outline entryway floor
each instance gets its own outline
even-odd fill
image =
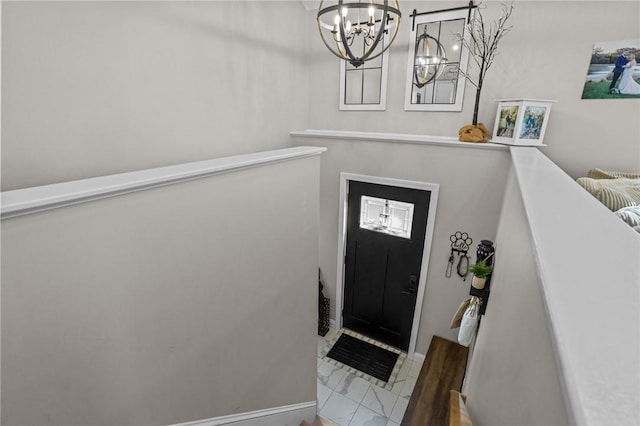
[[[394,382],[389,384],[392,388],[387,390],[373,384],[351,373],[344,368],[338,367],[329,363],[322,358],[339,331],[331,329],[324,337],[318,335],[317,407],[319,415],[333,422],[338,426],[399,426],[407,406],[422,365],[407,358],[406,357]]]

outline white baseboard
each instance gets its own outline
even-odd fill
[[[426,355],[418,352],[414,352],[413,355],[413,356],[408,357],[411,359],[415,362],[419,362],[421,363],[425,361]]]
[[[223,425],[240,426],[299,426],[303,419],[312,424],[316,416],[316,401],[308,402],[248,412],[229,415],[212,418],[181,423],[172,425],[173,426],[219,426]]]

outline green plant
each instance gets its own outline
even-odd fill
[[[489,274],[490,274],[492,270],[492,266],[487,264],[483,261],[481,261],[469,267],[469,271],[479,278],[487,278]]]

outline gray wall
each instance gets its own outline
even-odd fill
[[[487,311],[482,319],[472,358],[465,377],[464,391],[468,396],[467,407],[474,424],[481,426],[563,426],[569,424],[564,406],[563,396],[555,365],[554,356],[534,262],[531,239],[525,212],[513,169],[510,169],[496,240],[496,259]]]
[[[305,127],[307,103],[306,13],[301,3],[292,1],[133,2],[21,2],[4,1],[2,21],[2,87],[2,190],[13,189],[290,146],[287,136],[289,129]]]
[[[319,157],[314,157],[213,177],[2,221],[2,425],[146,425],[171,424],[316,400],[316,357]]]
[[[541,150],[573,177],[584,176],[589,169],[596,167],[607,169],[636,171],[640,169],[640,150],[639,135],[640,99],[612,100],[581,100],[581,94],[594,42],[639,38],[640,3],[635,1],[516,1],[514,5],[513,28],[500,45],[498,56],[485,81],[481,102],[479,119],[492,130],[497,106],[496,99],[519,97],[555,100],[545,138],[546,147]],[[339,60],[329,53],[317,34],[314,13],[309,12],[308,21],[310,60],[309,75],[309,118],[307,128],[407,133],[456,137],[460,127],[471,122],[476,88],[467,84],[462,112],[404,112],[404,96],[409,32],[411,23],[409,16],[415,7],[419,12],[464,5],[469,2],[430,2],[400,1],[403,17],[398,35],[390,50],[387,108],[385,112],[342,112],[338,110],[339,96]],[[489,20],[497,16],[502,2],[488,0],[483,14]]]
[[[315,323],[317,276],[318,159],[209,180],[201,181],[2,222],[2,424],[168,424],[315,400]],[[2,191],[289,146],[288,131],[305,125],[307,102],[306,12],[299,2],[2,2]],[[287,23],[266,36],[263,22]]]
[[[454,272],[450,280],[444,277],[450,250],[450,235],[458,231],[468,232],[474,240],[474,247],[480,239],[494,239],[509,161],[508,150],[467,149],[461,148],[416,145],[399,143],[311,140],[305,138],[296,141],[306,145],[326,146],[328,150],[322,155],[320,210],[320,254],[319,261],[323,278],[327,287],[325,295],[332,299],[332,318],[335,318],[335,305],[338,239],[339,195],[339,176],[341,172],[419,181],[440,184],[438,204],[421,320],[419,327],[416,351],[425,354],[433,334],[454,339],[458,330],[449,330],[449,322],[454,312],[469,290],[470,281],[463,282]]]
[[[503,39],[498,57],[485,82],[479,117],[492,129],[498,98],[521,97],[558,100],[553,107],[542,151],[568,173],[576,177],[595,167],[613,170],[640,170],[640,144],[638,138],[640,119],[640,100],[580,100],[593,44],[597,41],[627,39],[640,36],[637,18],[640,13],[640,2],[519,1],[514,3],[513,30]],[[337,238],[338,182],[339,172],[354,172],[396,178],[408,178],[441,184],[441,202],[437,219],[417,350],[425,354],[432,334],[456,339],[447,326],[451,316],[466,293],[466,286],[443,278],[447,257],[448,236],[458,230],[468,230],[475,240],[494,238],[508,164],[508,153],[437,147],[422,147],[380,143],[318,140],[316,144],[329,147],[322,161],[320,260],[331,298],[335,298],[335,280]],[[329,53],[317,34],[314,12],[308,12],[309,50],[309,116],[306,128],[456,136],[458,128],[471,121],[475,89],[467,84],[463,112],[404,112],[404,96],[410,15],[414,8],[424,11],[467,4],[463,2],[418,2],[402,1],[401,5],[404,16],[398,36],[390,49],[387,109],[381,112],[339,111],[339,60]],[[487,19],[496,18],[501,2],[489,1],[483,13]],[[306,145],[308,139],[294,142]],[[476,202],[483,207],[478,213]]]
[[[463,2],[402,2],[404,18],[399,36],[391,50],[387,112],[338,112],[338,60],[327,51],[317,34],[314,12],[305,12],[299,2],[3,2],[2,7],[2,190],[11,189],[288,146],[287,131],[310,128],[452,135],[472,118],[473,87],[468,86],[462,113],[403,112],[409,15],[414,7],[420,11],[467,4]],[[553,109],[543,151],[575,178],[593,167],[620,170],[640,170],[638,135],[639,100],[607,101],[579,99],[593,42],[638,37],[639,2],[517,1],[512,32],[504,40],[499,57],[486,81],[479,118],[492,128],[497,99],[516,96],[559,100]],[[441,195],[417,350],[425,352],[432,333],[452,337],[447,324],[468,285],[444,279],[449,235],[463,227],[478,239],[495,237],[509,155],[503,152],[373,143],[316,141],[330,148],[322,163],[320,263],[329,287],[335,286],[338,174],[343,171],[441,183]],[[269,37],[262,36],[263,20],[283,24],[270,26]],[[485,15],[490,18],[498,8],[498,2],[490,1]]]

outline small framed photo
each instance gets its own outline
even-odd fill
[[[548,100],[524,99],[506,99],[499,100],[496,116],[493,135],[491,142],[513,145],[528,146],[543,145],[544,134],[547,126],[552,104],[556,101]]]

